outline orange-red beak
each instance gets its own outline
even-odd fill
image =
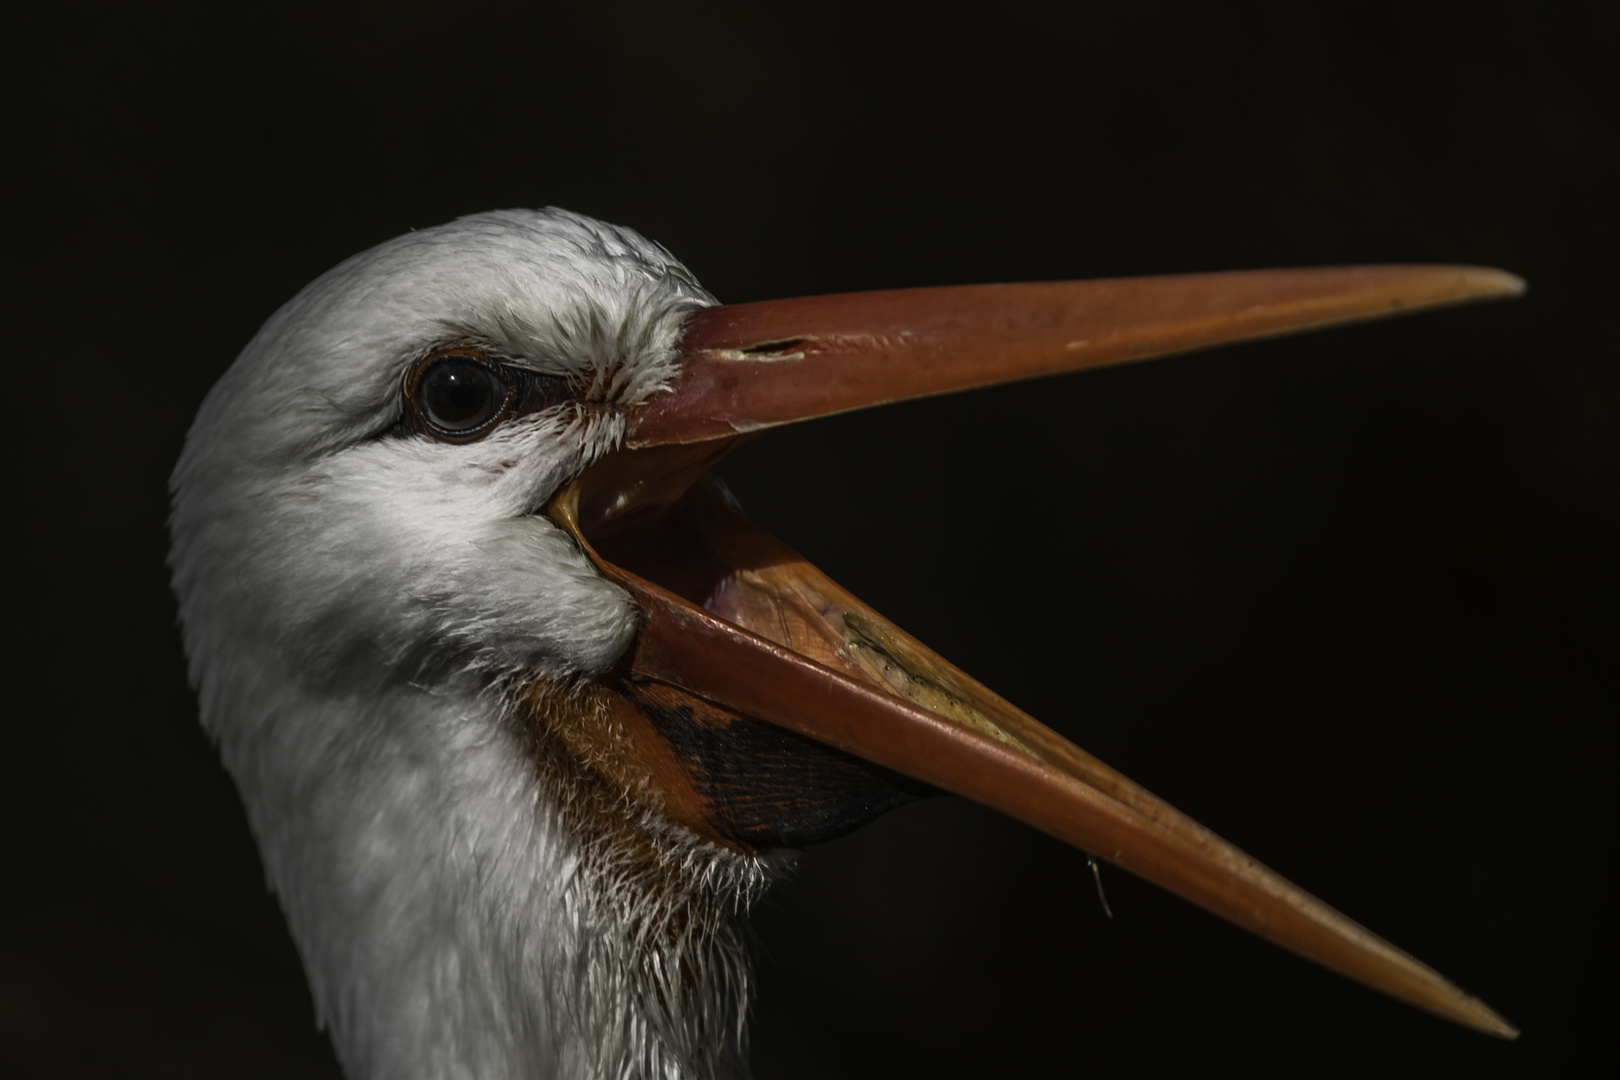
[[[1366,267],[894,291],[717,307],[690,316],[682,342],[682,368],[668,391],[629,413],[624,443],[556,496],[547,511],[582,543],[602,573],[631,593],[645,617],[632,651],[610,681],[630,763],[613,771],[647,780],[670,818],[717,842],[745,848],[770,845],[772,838],[830,835],[886,805],[882,778],[893,774],[975,799],[1098,856],[1309,959],[1403,1001],[1483,1032],[1513,1038],[1516,1028],[1426,966],[1312,897],[995,695],[838,587],[797,554],[748,523],[702,475],[740,440],[772,426],[884,403],[1464,302],[1518,295],[1524,283],[1500,271],[1462,267]],[[832,764],[807,768],[806,745]]]

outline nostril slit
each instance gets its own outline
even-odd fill
[[[801,337],[789,338],[764,342],[746,347],[738,351],[747,355],[759,355],[786,352],[795,349],[804,343],[805,339]]]

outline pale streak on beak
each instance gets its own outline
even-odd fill
[[[547,511],[578,539],[603,573],[631,593],[645,619],[626,665],[633,677],[677,688],[751,719],[779,726],[990,806],[1134,873],[1248,930],[1385,994],[1482,1032],[1511,1039],[1519,1033],[1504,1018],[1415,959],[1301,890],[1155,796],[1006,702],[897,628],[728,507],[701,476],[739,437],[778,424],[889,402],[1443,305],[1519,294],[1524,283],[1500,271],[1460,267],[1370,267],[852,294],[708,309],[692,316],[683,342],[684,366],[671,391],[630,415],[625,449],[604,459],[556,496]],[[709,573],[702,587],[657,585],[660,548],[699,551]]]

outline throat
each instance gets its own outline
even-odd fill
[[[616,790],[527,712],[490,698],[406,693],[377,711],[365,740],[304,755],[274,755],[289,768],[248,799],[267,864],[309,974],[319,1016],[351,1080],[465,1076],[489,1080],[538,1076],[741,1077],[748,1073],[744,1025],[752,980],[743,917],[780,861],[721,847],[667,824],[643,801]],[[302,736],[335,728],[315,709],[300,715]]]
[[[576,849],[576,858],[563,898],[570,919],[580,928],[561,993],[582,1023],[589,1074],[659,1077],[741,1077],[747,1075],[746,1019],[753,980],[745,917],[750,906],[791,860],[787,853],[773,854],[694,831],[671,820],[667,797],[652,772],[669,772],[671,759],[655,762],[654,770],[628,751],[635,739],[626,727],[620,696],[599,682],[563,687],[547,683],[527,688],[511,712],[540,785],[556,806],[559,823]]]

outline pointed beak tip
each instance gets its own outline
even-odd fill
[[[1515,1041],[1521,1036],[1521,1030],[1486,1005],[1485,1009],[1488,1015],[1488,1026],[1483,1029],[1486,1034],[1508,1041]]]
[[[1481,1034],[1506,1041],[1516,1041],[1521,1033],[1520,1029],[1485,1002],[1442,979],[1440,993],[1421,1002],[1411,1001],[1435,1015]]]
[[[1482,299],[1514,299],[1522,296],[1528,291],[1528,282],[1523,278],[1505,270],[1481,267],[1476,268],[1470,267],[1468,271],[1468,295]]]

